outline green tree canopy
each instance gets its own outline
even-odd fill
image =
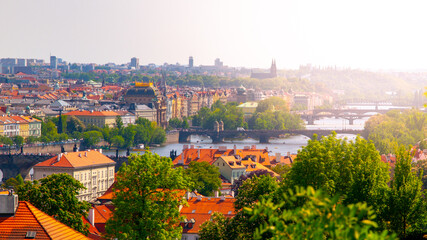
[[[348,142],[347,140],[337,138],[335,133],[327,137],[323,137],[319,140],[309,140],[307,145],[299,151],[290,171],[285,177],[283,185],[286,189],[295,186],[309,187],[310,185],[316,189],[322,189],[331,196],[340,195],[344,197],[346,203],[366,202],[371,206],[375,207],[379,204],[384,204],[379,202],[387,188],[387,184],[390,178],[389,175],[388,166],[382,162],[379,154],[372,143],[357,137],[355,141]]]
[[[215,191],[218,191],[221,186],[221,182],[219,169],[215,166],[212,165],[207,162],[197,162],[193,161],[189,164],[189,168],[185,169],[185,174],[189,177],[194,184],[192,190],[197,190],[201,194],[207,196],[212,196]]]
[[[365,124],[365,135],[367,135],[369,139],[373,141],[377,149],[383,154],[393,153],[395,149],[396,144],[400,145],[402,144],[406,146],[414,145],[427,137],[427,114],[416,110],[409,110],[402,113],[396,110],[394,111],[390,111],[384,115],[377,115],[370,118]]]
[[[103,139],[103,136],[101,132],[97,131],[89,131],[83,133],[83,144],[88,147],[93,147]]]
[[[171,159],[147,152],[143,155],[132,155],[129,157],[128,164],[123,164],[117,174],[117,182],[114,188],[115,194],[113,201],[115,208],[112,217],[108,220],[106,228],[108,236],[120,239],[176,239],[181,237],[182,228],[180,226],[181,218],[179,212],[179,206],[186,203],[181,193],[190,188],[190,181],[185,177],[183,168],[172,168],[172,164]]]
[[[269,239],[279,240],[280,239],[382,239],[396,239],[396,235],[389,235],[386,231],[379,233],[375,231],[378,225],[375,221],[375,211],[364,203],[360,203],[345,205],[339,201],[339,195],[331,198],[319,191],[315,191],[312,187],[302,188],[297,187],[295,191],[291,190],[283,196],[282,200],[279,204],[275,204],[271,198],[263,199],[256,204],[254,208],[245,208],[245,210],[250,216],[252,221],[262,218],[267,219],[265,223],[261,224],[254,233],[254,239]],[[284,206],[292,206],[290,209]]]
[[[399,236],[404,238],[408,236],[408,233],[416,234],[422,232],[423,228],[426,230],[427,224],[427,203],[424,195],[423,194],[421,176],[417,176],[417,173],[412,170],[412,164],[411,166],[412,157],[402,144],[397,151],[396,161],[394,173],[394,176],[391,182],[391,187],[388,200],[388,209],[390,224],[390,229],[399,234]]]
[[[55,218],[59,221],[72,228],[87,235],[88,233],[88,226],[83,223],[82,216],[87,217],[88,211],[90,207],[90,204],[84,201],[79,201],[76,196],[85,188],[82,184],[71,176],[65,173],[59,174],[52,174],[44,178],[40,179],[40,182],[36,181],[32,182],[28,181],[24,184],[17,187],[17,193],[20,200],[28,201],[42,211]]]

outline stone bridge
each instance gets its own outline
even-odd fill
[[[349,121],[349,125],[353,125],[355,119],[360,119],[366,117],[370,117],[369,113],[384,114],[392,110],[405,110],[409,108],[405,107],[401,107],[392,109],[377,109],[378,105],[375,109],[316,109],[312,110],[295,112],[301,116],[301,118],[307,121],[309,125],[313,125],[315,120],[317,120],[323,117],[331,117],[347,119]]]
[[[338,134],[352,134],[359,135],[363,136],[363,130],[309,130],[304,129],[302,130],[248,130],[244,131],[230,130],[219,131],[207,130],[181,130],[179,133],[179,142],[189,142],[189,137],[192,135],[201,135],[208,136],[212,139],[213,143],[219,143],[223,142],[225,138],[241,138],[246,137],[248,138],[259,139],[260,143],[268,143],[270,138],[277,138],[282,136],[286,134],[292,134],[303,135],[311,137],[315,134],[319,136],[326,136],[330,134],[334,131]]]

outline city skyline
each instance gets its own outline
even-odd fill
[[[4,37],[0,41],[0,57],[44,59],[47,63],[51,54],[70,62],[103,64],[113,62],[119,64],[128,63],[132,57],[139,58],[140,66],[152,63],[159,65],[165,63],[187,65],[189,56],[194,56],[194,66],[205,65],[213,65],[215,59],[220,58],[226,65],[235,67],[268,68],[272,59],[276,59],[278,69],[289,69],[296,68],[300,65],[311,64],[315,66],[333,66],[380,70],[407,70],[426,69],[423,56],[427,54],[426,42],[427,36],[422,30],[427,18],[422,12],[427,3],[420,1],[412,1],[408,3],[394,3],[386,1],[349,1],[345,2],[333,0],[319,2],[306,0],[300,1],[214,1],[197,1],[193,0],[177,1],[129,1],[125,3],[117,1],[57,1],[47,0],[35,1],[19,0],[15,1],[1,1],[0,6],[0,22],[4,23],[3,28]]]

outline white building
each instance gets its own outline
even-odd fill
[[[34,180],[38,180],[54,173],[66,173],[72,176],[83,184],[86,188],[85,190],[81,190],[80,194],[77,196],[79,200],[91,201],[104,194],[107,189],[113,184],[115,171],[115,162],[109,158],[103,155],[101,151],[91,150],[86,151],[74,152],[60,154],[57,156],[40,163],[39,163],[33,167],[34,171]]]

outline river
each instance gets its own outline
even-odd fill
[[[189,143],[175,143],[151,148],[151,151],[161,156],[169,157],[172,150],[176,150],[177,154],[181,153],[184,145],[193,145],[197,148],[217,148],[220,146],[227,146],[227,148],[233,148],[235,144],[237,148],[243,148],[247,146],[255,145],[259,149],[263,149],[267,148],[272,154],[276,153],[280,153],[283,155],[289,152],[293,154],[297,153],[299,149],[307,145],[308,137],[300,135],[292,136],[287,138],[275,139],[271,139],[269,144],[260,144],[257,140],[251,139],[235,139],[226,141],[220,144],[213,144],[209,138],[202,136],[192,136]],[[372,113],[361,119],[355,119],[353,125],[349,125],[348,120],[340,118],[324,118],[314,121],[314,125],[306,125],[306,129],[324,129],[328,130],[349,129],[362,130],[366,121],[376,113]],[[348,108],[357,109],[366,109],[375,110],[375,106],[363,105],[358,106],[348,106]],[[338,134],[337,136],[341,138],[346,138],[352,141],[356,136],[354,135]],[[397,107],[389,105],[384,106],[378,106],[379,109],[392,109]],[[115,151],[104,151],[104,155],[115,155]],[[123,150],[118,153],[122,156],[126,156],[126,151]],[[2,173],[0,170],[0,179],[2,179]],[[32,168],[29,174],[32,174]],[[131,151],[131,153],[139,153]]]

